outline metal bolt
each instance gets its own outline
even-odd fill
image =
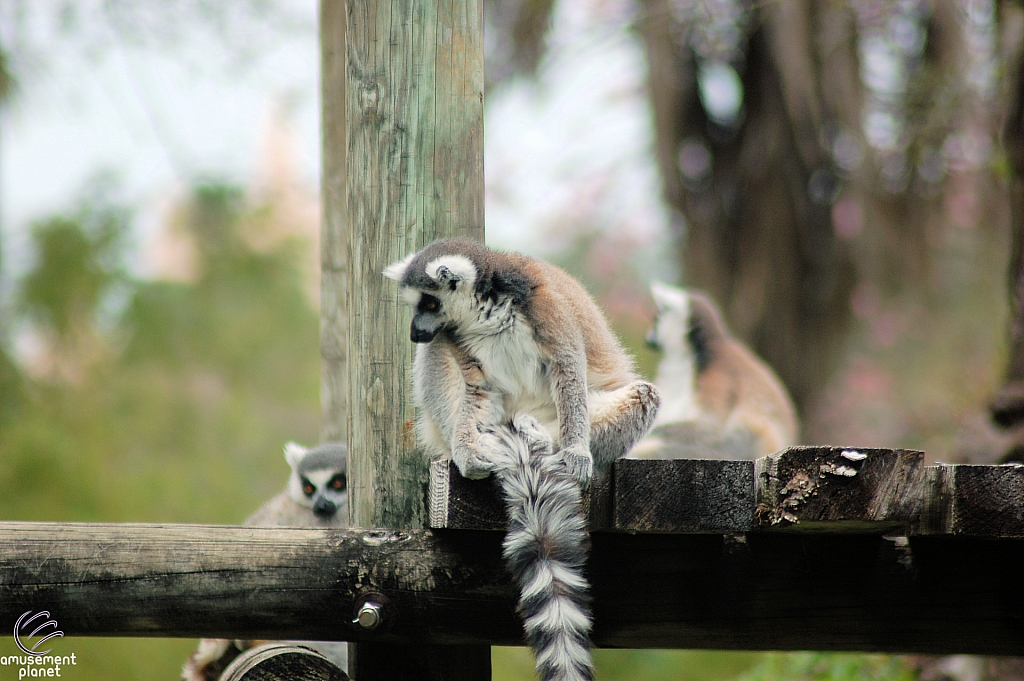
[[[384,614],[384,607],[381,605],[372,601],[367,601],[359,609],[353,622],[365,629],[372,630],[378,627],[383,620]]]

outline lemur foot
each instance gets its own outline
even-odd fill
[[[561,450],[556,456],[560,458],[564,463],[569,474],[579,483],[581,490],[585,490],[589,488],[593,475],[593,459],[589,451],[581,447],[576,446]]]
[[[512,429],[523,437],[527,443],[532,456],[550,456],[553,451],[553,439],[544,427],[532,416],[528,414],[519,414],[512,420]]]
[[[488,438],[494,438],[493,435],[483,434],[475,446],[463,445],[455,448],[452,457],[461,475],[469,479],[482,479],[487,477],[498,468],[497,462],[488,452]],[[491,451],[496,451],[492,446]]]

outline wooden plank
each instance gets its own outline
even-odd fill
[[[458,529],[503,530],[507,527],[508,516],[501,498],[500,488],[492,476],[481,480],[464,479],[452,461],[447,459],[432,462],[430,470],[429,520],[431,529]]]
[[[153,636],[331,640],[340,639],[388,645],[392,655],[426,646],[520,645],[523,630],[514,613],[516,594],[500,560],[501,532],[447,531],[382,532],[288,528],[0,523],[0,623],[12,623],[27,610],[48,610],[68,636]],[[892,539],[870,534],[822,534],[760,531],[743,535],[594,533],[588,576],[593,586],[596,645],[604,647],[663,647],[725,649],[817,649],[954,654],[1024,655],[1024,595],[1016,588],[1024,555],[1024,540],[942,535]],[[350,622],[357,605],[369,596],[386,602],[384,624],[368,631]]]
[[[437,529],[505,530],[508,517],[499,486],[492,476],[481,480],[464,479],[451,459],[431,462],[428,503],[429,507],[429,528]],[[593,486],[582,494],[581,513],[590,516],[590,529],[608,529],[611,525],[611,482],[609,477],[596,479]],[[593,503],[594,498],[601,499],[600,503]]]
[[[914,534],[952,534],[971,537],[1024,538],[1024,466],[1017,464],[995,465],[964,465],[939,465],[930,469],[932,490],[921,518],[912,530]]]
[[[750,530],[840,532],[909,532],[935,486],[935,472],[923,466],[921,452],[884,449],[846,449],[835,447],[796,447],[756,461],[690,460],[622,460],[615,462],[607,503],[598,489],[593,496],[608,508],[610,521],[592,523],[592,529],[613,529],[632,532],[685,532],[742,533]],[[435,463],[431,475],[432,527],[460,529],[499,529],[504,527],[502,505],[491,483],[464,480],[453,466]]]
[[[953,535],[996,538],[1024,538],[1024,465],[943,465],[924,467],[921,452],[905,450],[799,447],[754,462],[713,460],[622,460],[615,462],[610,490],[595,489],[592,494],[609,513],[610,521],[592,512],[591,528],[636,532],[737,534],[747,532],[779,531],[921,535]],[[499,492],[491,480],[472,481],[462,478],[451,462],[435,462],[431,467],[430,521],[433,528],[489,530],[504,530],[506,518]]]
[[[653,532],[743,533],[754,528],[754,461],[696,460],[644,460],[622,459],[614,463],[613,527],[618,530]]]
[[[929,492],[929,478],[923,467],[923,452],[898,449],[820,447],[794,447],[756,461],[757,493],[755,516],[761,529],[805,531],[879,532],[902,531],[920,515],[922,501]]]

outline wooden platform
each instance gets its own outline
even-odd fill
[[[923,465],[923,452],[899,449],[819,447],[795,447],[755,461],[691,460],[618,460],[610,480],[596,486],[587,497],[592,529],[641,533],[704,533],[741,534],[751,532],[858,533],[912,536],[945,535],[998,538],[1024,538],[1024,465]],[[493,481],[464,479],[450,461],[432,463],[430,487],[430,526],[437,529],[503,529],[506,517],[499,490]]]
[[[744,649],[807,649],[1024,655],[1024,592],[1018,587],[1024,561],[1024,466],[924,466],[918,451],[799,448],[756,462],[622,460],[589,505],[604,519],[604,530],[593,531],[588,575],[593,587],[597,646]],[[504,513],[490,481],[467,481],[437,464],[430,487],[445,503],[430,510],[438,529],[403,531],[334,530],[214,526],[0,523],[0,622],[13,622],[27,610],[48,610],[68,636],[149,636],[335,640],[444,646],[521,644],[521,626],[515,614],[516,595],[500,559]],[[356,609],[370,597],[386,605],[384,625],[369,632],[352,623]]]

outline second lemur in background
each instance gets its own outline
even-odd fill
[[[269,501],[245,521],[245,525],[260,526],[336,527],[348,527],[347,494],[347,447],[339,443],[327,443],[308,449],[291,441],[284,448],[285,458],[292,470],[286,490]]]
[[[655,323],[648,337],[648,344],[664,352],[655,381],[662,397],[662,403],[651,433],[628,456],[635,458],[697,458],[752,459],[774,453],[797,443],[799,428],[795,408],[783,384],[773,371],[749,349],[730,334],[718,309],[709,297],[698,291],[655,283],[650,287],[657,311]]]
[[[305,527],[342,528],[348,526],[347,488],[347,447],[339,443],[326,443],[310,449],[289,441],[284,448],[285,458],[291,469],[287,489],[267,502],[245,521],[245,525],[263,527]],[[225,669],[241,652],[262,642],[219,639],[202,639],[196,650],[187,661],[182,671],[182,681],[216,681]],[[304,645],[316,649],[344,670],[347,663],[347,645],[343,642],[298,642]]]

